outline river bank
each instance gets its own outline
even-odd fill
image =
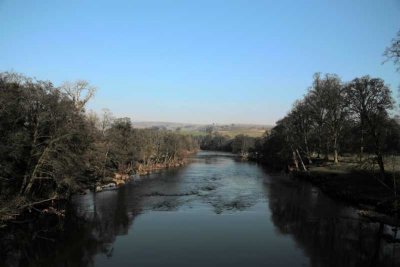
[[[261,160],[256,157],[249,157],[249,160],[256,162],[270,169],[277,171],[283,171],[283,169],[293,177],[299,179],[309,182],[320,189],[326,194],[333,199],[345,202],[359,209],[360,215],[374,221],[382,222],[400,227],[400,175],[399,162],[400,158],[393,157],[385,161],[386,166],[390,166],[390,170],[387,170],[385,175],[386,181],[392,181],[389,185],[383,181],[378,168],[372,163],[368,161],[360,163],[356,157],[351,156],[342,157],[340,163],[335,164],[332,160],[327,159],[312,158],[312,164],[307,164],[301,160],[297,167],[278,160],[274,161]]]
[[[360,209],[360,215],[367,217],[373,220],[382,221],[393,225],[400,226],[400,186],[396,186],[400,181],[400,172],[396,169],[391,172],[387,171],[386,176],[393,181],[393,186],[388,186],[381,180],[379,171],[370,166],[370,168],[360,167],[359,163],[354,161],[353,157],[343,157],[341,163],[335,164],[330,160],[313,159],[313,164],[304,165],[307,171],[296,170],[292,167],[288,167],[286,171],[290,173],[295,178],[307,181],[321,189],[326,194],[334,199],[348,203]],[[283,162],[273,162],[273,165],[269,162],[263,161],[251,154],[234,154],[243,161],[252,161],[277,171],[282,170]]]
[[[107,178],[100,181],[95,185],[94,192],[100,192],[106,190],[117,189],[118,187],[123,185],[129,181],[136,176],[144,176],[152,173],[171,168],[175,168],[180,167],[186,165],[188,161],[186,157],[182,159],[174,160],[168,162],[148,164],[137,164],[133,172],[129,174],[123,173],[115,173],[113,178]],[[188,153],[188,156],[195,153],[197,152]],[[82,192],[83,193],[87,193],[87,190]]]
[[[56,194],[49,198],[45,199],[38,199],[32,200],[22,196],[17,196],[5,203],[1,203],[0,208],[0,229],[5,228],[10,224],[22,224],[26,222],[31,222],[35,220],[42,220],[46,217],[57,217],[61,221],[65,216],[66,205],[70,200],[73,195],[83,195],[89,193],[90,191],[99,192],[106,190],[115,190],[129,182],[133,177],[144,176],[167,169],[178,168],[187,164],[189,157],[198,151],[188,151],[183,158],[167,161],[162,163],[142,164],[136,164],[134,169],[129,173],[120,173],[116,172],[113,177],[109,177],[88,185],[82,185],[77,187],[66,196],[61,196]]]
[[[307,182],[294,179],[281,173],[269,172],[259,164],[240,160],[232,154],[200,151],[184,168],[172,168],[145,176],[140,183],[130,182],[118,190],[75,196],[72,202],[74,209],[66,212],[65,218],[57,223],[58,217],[34,221],[30,226],[17,224],[1,233],[0,248],[0,262],[5,266],[146,266],[150,267],[167,266],[219,266],[223,267],[260,266],[267,264],[273,266],[399,266],[399,252],[398,239],[390,227],[370,222],[359,216],[354,208],[331,198]],[[54,229],[52,222],[59,228]]]
[[[400,227],[399,210],[400,212],[400,200],[399,196],[400,192],[399,188],[387,186],[381,179],[378,172],[352,169],[344,171],[343,169],[336,168],[309,166],[308,171],[293,171],[291,174],[296,178],[308,181],[322,190],[326,194],[332,198],[346,202],[360,209],[360,215],[375,220],[393,224]],[[394,185],[398,183],[395,172],[386,175],[395,176]]]

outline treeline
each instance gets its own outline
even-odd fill
[[[84,81],[66,83],[56,88],[51,82],[34,80],[15,73],[0,73],[0,201],[4,204],[8,200],[18,197],[26,199],[40,199],[58,196],[68,196],[71,192],[91,186],[114,177],[117,174],[133,174],[142,166],[150,166],[155,164],[168,165],[182,160],[189,153],[198,149],[197,141],[190,136],[160,129],[134,129],[129,118],[114,118],[107,109],[100,115],[85,112],[85,105],[94,94],[95,88]]]
[[[261,138],[256,138],[252,137],[242,134],[238,135],[233,138],[221,134],[217,132],[212,130],[207,130],[208,134],[204,136],[200,137],[199,144],[200,142],[200,148],[204,150],[222,151],[235,153],[242,157],[247,158],[251,152],[255,152],[256,143],[260,142]]]
[[[328,160],[330,155],[334,163],[338,163],[340,154],[348,153],[358,155],[359,161],[363,160],[367,154],[374,155],[373,160],[379,167],[380,173],[385,174],[384,154],[394,154],[400,152],[400,130],[399,119],[391,113],[395,103],[388,85],[381,79],[367,76],[356,78],[349,82],[343,82],[336,74],[327,74],[323,76],[318,73],[314,75],[314,80],[306,95],[295,103],[290,111],[283,119],[279,120],[269,135],[262,139],[254,149],[259,159],[272,164],[289,165],[294,164],[296,169],[301,169],[303,164],[311,164],[314,158]]]
[[[300,170],[316,161],[331,161],[336,164],[340,162],[340,154],[357,155],[358,162],[369,160],[377,164],[381,173],[385,173],[384,155],[400,153],[400,132],[399,117],[394,115],[395,102],[389,87],[382,79],[365,76],[356,78],[349,82],[344,82],[335,74],[323,75],[316,73],[312,84],[303,98],[295,102],[292,108],[284,118],[278,121],[273,129],[265,133],[263,137],[255,138],[243,135],[239,135],[232,139],[210,130],[200,143],[202,149],[227,151],[235,153],[261,161],[273,167],[280,168],[288,167]]]
[[[337,165],[340,160],[340,155],[358,155],[358,163],[370,161],[368,165],[378,165],[381,175],[385,178],[385,155],[400,155],[400,116],[395,113],[395,103],[389,86],[381,79],[368,76],[359,77],[347,82],[343,82],[338,75],[316,73],[311,86],[305,96],[295,102],[292,108],[284,118],[278,121],[272,131],[267,131],[262,137],[256,138],[240,135],[232,139],[214,132],[210,129],[207,136],[203,137],[200,142],[202,149],[219,150],[229,151],[261,161],[275,168],[283,168],[306,169],[306,165],[318,162],[331,160]],[[385,61],[392,61],[397,67],[397,71],[400,71],[400,30],[384,52]],[[396,161],[393,165],[399,165]],[[387,184],[391,182],[386,179]]]

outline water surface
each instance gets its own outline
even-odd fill
[[[400,243],[393,243],[394,232],[391,227],[368,222],[358,217],[354,209],[331,199],[307,183],[295,180],[282,174],[271,174],[255,163],[241,161],[230,154],[214,152],[199,152],[187,166],[154,174],[136,179],[118,190],[80,196],[75,199],[79,216],[79,226],[67,227],[67,238],[45,254],[38,252],[36,263],[40,266],[179,266],[331,266],[400,266]],[[25,266],[36,266],[34,261],[25,261]]]

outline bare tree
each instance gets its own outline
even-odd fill
[[[109,109],[105,108],[103,109],[102,110],[102,116],[100,124],[100,129],[103,136],[104,138],[105,132],[106,130],[110,128],[112,123],[114,119],[112,112]]]
[[[80,111],[83,111],[84,108],[87,103],[94,95],[96,91],[96,87],[90,85],[87,81],[83,80],[78,80],[74,82],[65,82],[60,86],[60,90],[66,94],[74,103],[76,108]]]
[[[329,100],[328,96],[325,89],[325,79],[322,78],[320,73],[316,73],[314,76],[314,81],[312,87],[310,88],[306,98],[305,99],[307,105],[309,106],[312,118],[315,124],[318,140],[318,156],[319,158],[322,151],[323,144],[326,148],[325,155],[325,159],[328,159],[328,142],[326,136],[325,136],[327,128],[327,119],[328,111],[327,104]]]
[[[398,71],[400,71],[400,31],[399,31],[396,36],[397,37],[393,38],[391,43],[390,46],[385,49],[384,55],[386,58],[385,62],[390,60],[393,61],[395,65],[398,65],[397,68]]]
[[[361,126],[361,154],[363,151],[364,131],[372,137],[374,141],[374,147],[377,160],[381,173],[383,176],[385,171],[384,166],[382,148],[383,134],[388,118],[388,114],[387,110],[393,108],[393,101],[389,87],[385,85],[383,80],[378,78],[370,78],[368,75],[363,77],[354,79],[354,80],[347,84],[345,88],[346,98],[348,102],[349,108],[358,119]]]
[[[296,136],[299,136],[301,141],[304,143],[304,150],[309,164],[313,163],[311,157],[311,152],[309,148],[309,140],[311,131],[313,126],[313,122],[311,118],[312,117],[310,107],[306,103],[306,101],[296,101],[291,112],[288,114],[289,122],[293,125],[293,129],[295,132]]]
[[[385,58],[386,58],[384,62],[391,61],[397,66],[397,71],[400,72],[400,32],[399,30],[395,38],[393,38],[391,43],[389,47],[386,48],[384,54]],[[400,86],[399,84],[398,91],[398,101],[399,106],[397,107],[400,107]]]
[[[333,75],[329,74],[331,75],[326,75],[325,80],[324,86],[328,101],[326,101],[327,109],[328,110],[327,117],[327,126],[329,134],[329,138],[331,139],[333,148],[334,158],[334,162],[336,165],[339,161],[338,156],[339,145],[338,140],[344,126],[346,120],[347,114],[346,103],[343,90],[342,84],[340,79],[337,75]]]

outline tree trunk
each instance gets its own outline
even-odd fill
[[[304,140],[306,152],[307,156],[308,164],[312,164],[311,156],[308,144],[307,136],[304,133]]]
[[[107,145],[107,149],[104,157],[104,160],[102,168],[103,168],[102,172],[102,176],[103,180],[105,178],[106,168],[107,160],[109,151],[109,147]]]
[[[380,173],[383,181],[389,186],[390,186],[390,180],[388,177],[387,180],[385,174],[385,170],[382,152],[380,144],[380,134],[375,131],[373,131],[375,140],[375,153],[377,157],[377,162],[379,166]]]
[[[329,149],[330,151],[329,146],[329,142],[327,139],[326,144],[326,148],[325,155],[324,159],[327,161],[329,161]]]
[[[359,162],[362,162],[363,158],[364,146],[364,133],[363,126],[361,126],[361,130],[360,145],[360,149]]]
[[[385,172],[384,164],[383,160],[383,156],[379,153],[377,157],[377,163],[378,163],[381,175],[384,176]]]
[[[27,186],[29,179],[30,176],[27,174],[25,174],[23,180],[20,190],[20,195],[23,195]]]
[[[34,120],[34,124],[35,126],[34,130],[32,134],[32,140],[33,138],[32,144],[30,148],[30,154],[28,162],[23,180],[20,190],[20,195],[23,195],[30,179],[31,177],[30,171],[33,166],[32,167],[33,163],[34,155],[36,151],[38,135],[39,133],[39,122],[36,116],[33,120]]]
[[[31,194],[31,190],[33,185],[34,179],[31,179],[27,185],[24,191],[25,196],[26,195],[30,195]]]
[[[334,150],[334,164],[338,164],[339,163],[338,158],[338,151],[336,147]]]
[[[379,166],[380,174],[382,178],[383,181],[389,186],[391,186],[392,180],[391,182],[390,178],[385,175],[385,169],[384,165],[383,156],[381,152],[379,150],[377,153],[377,162]]]
[[[337,138],[337,134],[335,134],[334,137],[334,164],[338,164],[339,160],[338,162],[338,149]]]
[[[322,148],[321,150],[322,146],[322,141],[321,134],[318,134],[318,149],[317,154],[318,152],[317,156],[318,160],[321,156],[321,152]]]
[[[297,148],[296,151],[302,165],[304,171],[308,171],[307,170],[304,163],[298,150]]]
[[[295,151],[291,152],[293,153],[293,162],[297,171],[298,169],[299,171],[299,167],[297,157]]]
[[[37,173],[38,173],[41,166],[45,163],[47,155],[51,147],[47,146],[42,153],[35,166],[33,170],[31,175],[27,176],[29,179],[29,181],[27,182],[25,187],[21,189],[24,195],[28,195],[31,194],[31,190],[35,179],[36,176],[37,178]]]

